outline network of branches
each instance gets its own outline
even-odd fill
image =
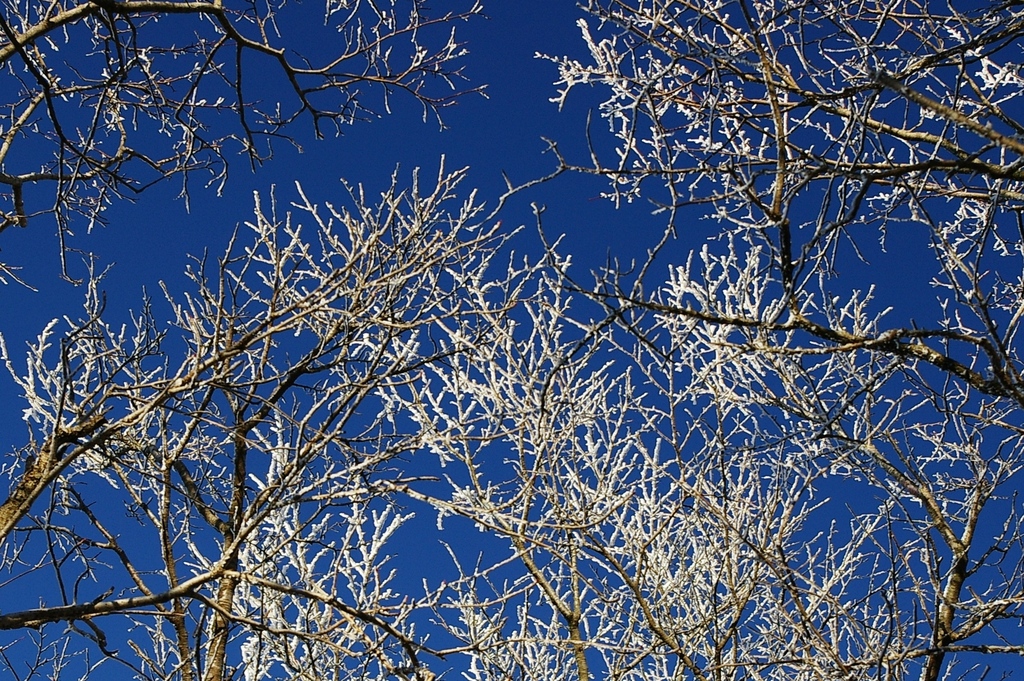
[[[0,146],[0,179],[7,205],[0,209],[0,232],[44,214],[56,216],[61,240],[70,233],[75,215],[89,227],[113,199],[133,197],[159,180],[179,177],[183,197],[190,197],[190,182],[220,187],[227,178],[228,161],[240,154],[259,165],[273,157],[273,143],[293,143],[296,125],[310,125],[316,137],[340,133],[344,126],[388,111],[393,97],[422,107],[424,116],[434,115],[470,89],[456,61],[465,51],[455,38],[455,24],[481,12],[479,4],[432,15],[421,2],[327,1],[320,10],[297,3],[156,0],[90,0],[40,3],[12,0],[0,4],[0,85],[4,92]]]
[[[1008,1],[978,9],[928,0],[589,0],[581,6],[579,53],[552,55],[556,103],[565,105],[583,85],[603,93],[585,131],[590,153],[580,161],[553,140],[554,175],[585,173],[605,178],[609,203],[649,199],[666,226],[644,260],[580,273],[537,209],[536,257],[514,254],[528,234],[507,228],[508,194],[485,204],[461,170],[395,176],[383,193],[352,185],[345,197],[261,199],[220,258],[196,257],[185,278],[127,316],[105,309],[100,272],[87,278],[83,314],[56,319],[23,351],[0,344],[30,435],[2,460],[9,490],[0,503],[0,665],[20,680],[117,674],[148,680],[300,679],[722,681],[969,681],[1018,674],[1024,606],[1024,386],[1018,332],[1024,312],[1024,75],[1024,7]],[[75,222],[74,209],[117,196],[136,161],[159,177],[222,161],[229,141],[256,160],[260,135],[276,137],[298,117],[333,125],[359,118],[355,82],[408,91],[429,111],[447,101],[424,91],[427,75],[458,76],[454,37],[436,51],[418,47],[421,30],[480,12],[477,6],[431,19],[420,4],[330,3],[326,19],[348,25],[342,55],[301,62],[286,56],[284,9],[132,1],[4,8],[5,78],[20,78],[0,162],[44,164],[45,171],[0,174],[11,191],[10,226],[54,212],[63,231]],[[283,75],[290,108],[249,108],[243,66],[264,57]],[[155,31],[181,13],[200,22],[187,68],[169,75]],[[45,180],[57,187],[58,202],[44,209],[24,209],[26,189]],[[235,118],[233,133],[206,136],[202,117],[221,108]],[[92,122],[69,133],[64,102],[88,103]],[[98,42],[79,54],[47,50],[81,30]],[[170,141],[170,162],[127,146]],[[394,42],[413,45],[408,62],[382,63]],[[49,585],[43,600],[18,591],[27,583]]]

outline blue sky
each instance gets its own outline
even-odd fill
[[[344,192],[340,181],[364,185],[371,193],[386,186],[397,166],[407,179],[416,166],[432,176],[443,154],[448,168],[471,167],[468,186],[476,187],[491,206],[504,189],[503,172],[516,184],[547,175],[557,167],[544,139],[555,140],[569,161],[586,165],[590,158],[585,142],[587,118],[606,93],[576,88],[562,111],[549,100],[556,95],[556,66],[536,54],[587,56],[577,23],[584,15],[571,0],[528,0],[485,4],[486,18],[475,18],[456,27],[470,54],[463,58],[468,87],[485,86],[486,97],[470,93],[442,111],[444,130],[433,117],[424,122],[421,108],[408,95],[394,98],[393,113],[343,128],[341,136],[316,140],[308,116],[288,130],[302,149],[281,142],[275,146],[274,158],[252,172],[245,156],[231,157],[230,175],[221,195],[193,178],[189,206],[179,197],[180,183],[177,177],[156,185],[132,202],[117,201],[104,213],[108,225],[86,236],[82,220],[72,226],[78,235],[69,242],[72,247],[97,254],[100,266],[113,265],[106,281],[111,310],[134,306],[143,287],[152,291],[160,280],[172,282],[185,265],[187,254],[219,251],[236,225],[250,217],[254,191],[267,195],[273,187],[281,201],[292,199],[298,181],[313,201],[328,201]],[[525,252],[539,250],[530,203],[545,205],[545,230],[550,238],[562,237],[562,251],[572,253],[579,274],[612,258],[639,259],[661,234],[665,223],[645,200],[614,208],[598,196],[608,185],[597,177],[567,174],[515,197],[502,219],[528,227],[515,246]],[[0,307],[22,311],[3,328],[9,340],[32,335],[53,316],[75,309],[80,295],[76,288],[60,280],[55,225],[46,215],[24,229],[8,229],[0,242],[2,260],[19,267],[37,294],[16,286],[0,287]],[[900,234],[894,234],[889,255],[876,251],[869,267],[856,277],[861,283],[907,282]],[[667,257],[680,260],[697,239],[717,229],[697,208],[681,214],[678,221],[685,238]],[[608,141],[606,124],[594,112],[591,127],[597,146]],[[915,291],[907,311],[929,298],[925,287]],[[72,276],[77,264],[71,255]]]
[[[105,213],[109,224],[87,235],[81,223],[70,246],[95,253],[100,267],[111,265],[105,286],[111,318],[126,318],[127,309],[138,308],[144,288],[157,299],[161,281],[173,291],[190,254],[219,254],[236,226],[251,216],[254,191],[267,196],[273,187],[280,202],[294,199],[297,181],[314,202],[329,201],[345,192],[340,181],[364,185],[371,196],[386,187],[397,165],[405,183],[416,166],[432,178],[443,154],[448,168],[471,167],[465,190],[478,186],[482,199],[491,206],[504,188],[503,172],[518,183],[544,176],[557,166],[542,138],[555,139],[570,160],[586,164],[585,128],[588,114],[605,93],[575,91],[562,112],[550,100],[555,94],[556,67],[536,53],[582,55],[584,48],[576,22],[583,16],[572,0],[494,0],[485,7],[488,18],[477,18],[457,28],[470,53],[463,59],[469,87],[486,85],[486,97],[471,93],[442,112],[446,129],[428,119],[410,98],[396,97],[392,115],[346,127],[340,137],[314,140],[308,120],[301,120],[290,130],[303,150],[278,143],[274,158],[252,173],[245,158],[235,157],[222,196],[195,183],[189,208],[176,196],[180,185],[173,179],[154,187],[135,202],[118,202]],[[607,187],[602,179],[569,173],[514,197],[501,218],[507,226],[525,225],[513,247],[536,258],[541,253],[530,203],[545,205],[545,230],[549,238],[564,236],[559,249],[572,254],[578,275],[610,258],[635,259],[660,237],[665,223],[644,201],[615,208],[598,195]],[[54,223],[44,216],[23,229],[11,229],[0,235],[2,260],[23,267],[21,274],[38,292],[15,285],[0,287],[0,308],[6,311],[0,328],[14,354],[54,316],[78,316],[83,291],[61,279]],[[935,303],[926,282],[912,276],[915,267],[905,250],[921,242],[921,234],[892,234],[887,252],[869,252],[870,265],[851,260],[842,264],[853,286],[901,286],[901,294],[886,301],[895,305],[893,319],[901,324]],[[6,375],[0,372],[0,429],[6,449],[22,443],[24,427],[16,389]],[[685,236],[667,255],[663,272],[674,258],[681,258],[716,226],[695,209],[680,216],[679,225]],[[426,510],[416,528],[434,526],[432,512]],[[592,126],[599,141],[606,125],[595,116]],[[72,275],[83,274],[71,255]]]
[[[588,110],[599,100],[575,96],[562,112],[553,102],[556,65],[535,55],[583,52],[576,21],[583,16],[571,0],[494,1],[486,7],[487,18],[476,18],[456,28],[470,53],[463,59],[468,88],[486,84],[486,96],[471,93],[442,111],[445,130],[432,118],[425,121],[415,101],[400,95],[394,99],[394,113],[344,128],[341,136],[315,140],[308,118],[289,130],[303,150],[279,143],[272,159],[252,172],[245,156],[232,157],[229,178],[221,194],[194,181],[188,207],[177,195],[181,184],[173,178],[149,189],[134,202],[117,201],[105,212],[106,225],[87,233],[83,220],[72,224],[71,248],[95,254],[98,268],[110,267],[104,282],[109,320],[127,321],[129,310],[139,310],[144,290],[154,298],[162,312],[160,282],[174,290],[191,255],[220,254],[236,226],[252,216],[254,191],[266,196],[273,190],[282,203],[296,198],[296,181],[314,202],[331,201],[346,194],[341,182],[364,185],[371,196],[387,187],[398,166],[402,184],[407,184],[414,168],[421,167],[424,178],[434,178],[442,155],[449,170],[467,165],[472,169],[463,190],[477,189],[490,207],[505,188],[503,173],[518,184],[550,174],[557,166],[543,138],[557,140],[565,153],[581,163],[586,159],[585,130]],[[662,233],[664,220],[651,216],[651,206],[639,202],[616,210],[599,195],[607,186],[600,178],[568,174],[514,197],[502,217],[506,226],[524,225],[512,248],[537,259],[542,251],[531,204],[543,205],[545,230],[551,239],[564,235],[560,249],[571,253],[580,273],[609,259],[639,257]],[[0,238],[0,255],[6,263],[22,267],[19,274],[37,291],[14,285],[0,286],[0,308],[6,311],[0,328],[16,361],[20,363],[25,342],[34,338],[53,317],[79,318],[84,290],[61,279],[55,223],[44,215],[23,228],[8,229]],[[0,373],[0,429],[7,452],[24,442],[23,403],[6,371]],[[435,571],[429,560],[446,560],[440,544],[431,543],[419,566],[404,566],[410,589],[419,590],[421,578],[432,578]],[[413,537],[434,527],[434,511],[415,507],[418,517],[406,531]],[[44,581],[19,591],[27,608],[50,584]],[[457,519],[448,519],[448,528],[471,532],[470,541],[477,542],[482,536]],[[80,255],[69,254],[70,275],[84,276]]]
[[[184,255],[223,244],[233,227],[251,214],[253,191],[267,194],[272,186],[283,200],[292,197],[297,180],[314,200],[329,200],[341,192],[340,179],[374,190],[385,187],[397,165],[407,177],[415,166],[431,175],[443,154],[449,168],[471,166],[470,182],[492,204],[504,187],[503,172],[518,183],[548,174],[557,166],[542,138],[555,139],[576,160],[585,161],[584,133],[587,111],[595,102],[576,96],[562,113],[548,100],[555,95],[556,65],[534,56],[539,52],[557,55],[580,52],[583,47],[576,21],[583,16],[572,1],[497,2],[484,8],[489,18],[477,18],[456,27],[470,53],[462,59],[469,86],[486,85],[486,97],[471,93],[441,112],[447,129],[442,130],[435,119],[422,120],[422,111],[410,97],[396,96],[392,114],[343,128],[341,136],[315,140],[309,119],[301,120],[290,130],[303,150],[279,142],[274,158],[252,173],[244,156],[234,157],[222,196],[193,180],[190,211],[176,195],[181,187],[175,178],[154,187],[132,203],[121,200],[104,213],[109,225],[84,238],[84,225],[78,224],[72,246],[97,253],[102,263],[117,263],[109,277],[110,288],[121,292],[173,276],[184,264]],[[662,222],[649,218],[650,206],[632,206],[616,214],[598,195],[606,186],[599,178],[565,176],[516,200],[511,218],[533,226],[529,204],[534,201],[548,206],[547,221],[552,235],[567,233],[566,247],[580,258],[599,263],[607,253],[630,255],[643,252],[637,235],[658,235]],[[1,245],[5,261],[23,266],[28,282],[42,290],[38,296],[10,286],[0,292],[4,305],[24,305],[45,320],[64,296],[75,299],[75,289],[53,281],[57,272],[55,226],[44,217],[22,230],[8,230]]]
[[[156,185],[133,201],[116,201],[104,214],[107,224],[87,234],[84,220],[72,224],[71,248],[95,254],[99,268],[110,266],[105,285],[109,311],[119,316],[138,306],[144,289],[155,295],[162,280],[173,288],[191,255],[220,253],[235,227],[252,216],[254,191],[266,196],[273,190],[282,202],[293,200],[297,181],[313,201],[324,202],[345,194],[342,182],[364,185],[371,196],[387,186],[396,167],[406,184],[416,166],[423,169],[424,177],[434,177],[443,154],[447,168],[471,167],[465,191],[478,186],[482,199],[492,206],[505,187],[502,172],[517,184],[550,174],[557,165],[542,138],[556,140],[571,159],[582,162],[588,157],[584,137],[588,110],[599,100],[574,96],[562,112],[550,100],[555,94],[556,66],[535,54],[562,55],[584,51],[576,21],[584,15],[571,1],[530,0],[522,2],[496,2],[484,7],[487,16],[457,25],[458,35],[470,52],[463,60],[468,87],[485,86],[486,96],[470,93],[442,111],[445,130],[433,118],[423,121],[422,111],[411,97],[396,96],[391,114],[343,128],[341,136],[315,140],[309,118],[298,121],[290,131],[302,149],[284,143],[275,145],[274,157],[253,172],[244,156],[230,158],[229,178],[221,194],[193,179],[189,205],[178,196],[181,186],[177,177]],[[663,221],[651,216],[651,205],[639,202],[616,211],[598,195],[607,187],[600,178],[568,174],[515,197],[503,217],[504,223],[526,226],[514,248],[536,255],[540,250],[531,203],[545,206],[545,230],[551,239],[564,235],[563,250],[572,253],[579,272],[602,264],[608,257],[639,258],[663,230]],[[27,228],[5,230],[0,245],[3,261],[23,268],[20,273],[37,292],[15,285],[0,287],[0,308],[19,311],[18,315],[7,315],[2,330],[12,350],[37,334],[52,317],[79,314],[82,290],[61,279],[55,225],[48,215],[33,220]],[[0,423],[7,432],[19,432],[20,408],[0,410]],[[2,376],[0,400],[17,402],[7,378]],[[72,253],[68,258],[72,276],[82,276],[81,256]]]

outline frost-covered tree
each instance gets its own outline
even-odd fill
[[[12,226],[26,226],[36,215],[55,214],[63,242],[76,215],[92,224],[115,197],[133,197],[164,178],[178,177],[185,199],[193,185],[223,186],[229,161],[241,155],[255,165],[271,159],[275,144],[292,144],[296,125],[311,125],[317,137],[338,134],[347,125],[389,111],[394,99],[421,105],[424,117],[435,115],[470,88],[463,82],[458,58],[465,54],[454,33],[455,24],[482,11],[474,1],[432,13],[421,0],[328,0],[317,7],[283,1],[249,3],[217,0],[65,0],[43,3],[7,0],[0,4],[0,214],[0,232]]]
[[[460,174],[441,175],[434,190],[388,191],[375,203],[356,191],[344,208],[319,208],[301,197],[290,213],[265,205],[220,261],[196,260],[187,291],[167,289],[123,327],[107,322],[99,284],[91,285],[83,320],[54,322],[22,358],[9,347],[3,354],[25,400],[31,442],[5,465],[11,492],[0,507],[5,597],[0,628],[18,631],[0,657],[11,669],[64,678],[122,665],[144,679],[383,678],[500,681],[575,679],[734,681],[971,680],[1016,669],[1022,649],[1024,391],[1017,333],[1024,309],[1024,170],[1019,117],[1024,9],[1012,2],[975,9],[948,3],[604,0],[584,4],[582,56],[556,58],[560,103],[586,84],[605,94],[588,130],[592,154],[584,164],[552,145],[562,168],[606,176],[611,199],[653,201],[669,225],[646,259],[581,275],[557,241],[532,258],[502,252],[504,232],[477,205],[451,196]],[[420,584],[424,548],[399,541],[403,521],[426,507],[435,514],[443,559]],[[40,567],[53,577],[53,599],[27,604],[16,588]],[[126,515],[140,528],[129,543],[110,515]]]
[[[560,103],[585,86],[606,94],[590,126],[591,159],[580,164],[554,146],[562,167],[606,176],[614,200],[651,199],[670,220],[664,239],[652,244],[649,261],[608,268],[589,281],[550,252],[549,282],[518,318],[493,319],[495,342],[433,369],[428,390],[406,392],[429,446],[445,464],[450,491],[433,501],[441,514],[461,515],[504,542],[485,546],[484,559],[453,549],[462,577],[449,581],[440,614],[471,656],[468,678],[755,679],[974,679],[1019,668],[1024,580],[1020,490],[1024,448],[1024,388],[1018,332],[1024,308],[1024,150],[1021,119],[1024,12],[1017,3],[872,2],[593,0],[580,24],[587,56],[556,58]]]
[[[389,499],[414,477],[400,463],[420,442],[386,397],[389,384],[405,385],[434,362],[451,362],[456,351],[440,332],[450,324],[471,328],[465,303],[504,237],[473,200],[458,201],[453,194],[464,173],[442,171],[434,183],[416,181],[404,191],[397,182],[372,202],[357,188],[343,204],[316,206],[302,195],[285,211],[283,202],[257,198],[254,217],[237,231],[223,257],[196,259],[187,272],[190,285],[144,302],[126,326],[107,323],[99,275],[91,277],[83,316],[53,320],[24,354],[0,342],[0,354],[23,397],[30,440],[3,464],[11,488],[0,504],[1,630],[21,632],[5,640],[0,662],[14,678],[81,678],[113,674],[120,678],[201,680],[288,678],[316,679],[381,678],[422,667],[426,653],[410,616],[423,599],[396,588],[386,544],[408,516]],[[511,304],[499,286],[491,285],[487,306]]]

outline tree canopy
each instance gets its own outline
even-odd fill
[[[0,334],[7,409],[19,415],[28,435],[5,443],[6,492],[0,499],[0,665],[15,678],[238,679],[577,679],[735,681],[1017,678],[1024,599],[1021,480],[1024,463],[1024,386],[1017,332],[1024,312],[1024,58],[1024,8],[1011,1],[978,8],[929,1],[587,0],[577,9],[577,41],[536,55],[551,76],[528,93],[560,110],[590,109],[575,138],[546,139],[549,175],[484,182],[443,157],[430,170],[399,168],[383,188],[352,183],[318,198],[305,185],[257,192],[253,209],[209,228],[212,251],[201,250],[127,312],[107,304],[104,253],[86,256],[79,314],[63,309],[24,346]],[[328,131],[411,106],[430,116],[484,87],[471,79],[475,46],[456,37],[486,10],[473,2],[442,12],[416,1],[328,3],[322,13],[296,4],[90,2],[3,5],[0,62],[6,83],[0,185],[6,186],[3,231],[56,229],[55,259],[76,256],[95,236],[65,240],[79,224],[88,229],[110,202],[175,177],[192,204],[215,199],[233,161],[272,167],[279,144],[353,145],[352,136],[319,140]],[[582,216],[593,195],[615,232],[550,220],[557,200]],[[572,250],[571,228],[609,248],[603,262]],[[517,111],[489,112],[495,126],[513,126]],[[649,214],[639,227],[624,218],[637,203]],[[639,241],[641,259],[617,257]]]

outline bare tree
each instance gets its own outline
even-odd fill
[[[449,466],[447,491],[419,494],[443,515],[460,515],[503,541],[481,544],[481,557],[452,546],[460,577],[447,583],[437,610],[470,658],[468,679],[490,679],[599,678],[630,679],[975,679],[1019,668],[1024,592],[1021,490],[1024,424],[1019,327],[1024,306],[1024,148],[1019,113],[1024,12],[1016,2],[978,8],[931,2],[686,2],[609,0],[585,3],[592,20],[580,22],[588,58],[557,57],[561,102],[582,85],[601,87],[607,95],[599,109],[616,151],[591,129],[591,160],[577,165],[554,148],[562,167],[608,177],[615,200],[649,197],[669,216],[669,228],[643,264],[608,268],[587,284],[551,248],[548,273],[522,318],[492,320],[498,341],[435,367],[428,388],[404,393],[430,447]],[[717,232],[704,242],[683,220],[702,210]],[[875,263],[903,268],[898,277],[885,276]]]
[[[104,321],[99,285],[91,287],[84,322],[54,322],[30,349],[26,366],[3,354],[27,401],[31,442],[7,469],[12,491],[0,506],[5,598],[0,627],[27,633],[0,656],[14,674],[84,676],[98,665],[126,664],[141,678],[433,678],[443,663],[471,681],[567,678],[815,681],[976,679],[1013,668],[1021,653],[1024,557],[1020,480],[1024,457],[1024,391],[1016,336],[1024,307],[1020,129],[1011,106],[1021,100],[1021,9],[1013,2],[971,12],[938,3],[605,1],[586,4],[594,19],[581,23],[588,59],[557,58],[563,100],[582,83],[607,88],[599,113],[609,123],[614,156],[592,130],[592,158],[581,166],[558,154],[562,167],[607,176],[614,199],[653,198],[670,223],[645,263],[608,267],[586,283],[554,243],[541,260],[495,266],[503,236],[472,201],[444,208],[460,175],[443,175],[431,193],[389,191],[373,207],[356,191],[349,212],[297,202],[306,222],[258,208],[251,245],[241,237],[217,264],[196,261],[189,293],[165,292],[175,320],[166,330],[149,304],[124,330]],[[387,567],[420,559],[420,549],[391,541],[417,501],[433,507],[452,562],[447,579],[412,589]],[[60,602],[18,604],[17,584],[38,567],[50,571]],[[703,241],[681,221],[702,207],[715,233]],[[139,525],[139,540],[124,541],[109,514],[126,513]],[[896,260],[906,274],[882,279],[871,266]]]
[[[4,91],[0,135],[0,180],[7,205],[0,209],[0,231],[44,213],[55,213],[62,239],[69,232],[71,215],[78,213],[91,225],[114,197],[132,196],[165,177],[180,176],[185,198],[196,173],[202,184],[220,186],[226,178],[229,157],[242,153],[255,165],[270,157],[273,142],[290,143],[294,122],[308,120],[317,136],[339,133],[343,126],[388,110],[396,93],[420,102],[425,117],[436,113],[464,91],[457,59],[465,52],[455,38],[454,24],[482,11],[478,3],[469,3],[462,9],[431,15],[420,0],[326,2],[320,10],[287,2],[253,3],[88,0],[42,3],[7,1],[0,6],[0,90]]]
[[[430,657],[410,618],[419,601],[396,587],[386,545],[409,516],[388,500],[396,487],[410,482],[400,460],[414,451],[418,440],[386,396],[388,384],[405,384],[435,361],[450,361],[458,349],[433,337],[456,320],[468,331],[466,299],[503,240],[498,225],[485,225],[478,203],[453,198],[464,172],[440,172],[434,187],[393,185],[372,205],[358,188],[343,206],[317,207],[303,196],[285,213],[278,202],[257,200],[255,213],[220,259],[198,258],[188,270],[191,289],[165,292],[166,304],[147,301],[126,327],[106,323],[100,275],[91,278],[83,319],[54,320],[30,347],[24,365],[1,343],[4,362],[24,396],[31,441],[4,465],[12,486],[0,506],[4,603],[0,628],[33,634],[6,640],[0,661],[15,678],[85,678],[125,664],[138,679],[382,678],[425,671]],[[492,285],[489,306],[507,304]],[[171,323],[160,320],[169,304]]]

